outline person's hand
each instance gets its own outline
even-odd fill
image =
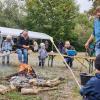
[[[28,49],[29,49],[29,46],[23,45],[23,48]]]
[[[89,48],[89,44],[88,41],[85,45],[85,48],[88,49]]]

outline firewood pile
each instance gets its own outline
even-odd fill
[[[57,78],[50,80],[52,79],[49,79],[41,78],[36,75],[34,70],[30,67],[31,68],[26,67],[25,70],[23,67],[23,70],[21,70],[18,72],[10,75],[6,77],[6,79],[9,83],[9,86],[0,85],[0,94],[4,94],[11,91],[15,91],[22,92],[20,93],[24,95],[31,94],[37,94],[44,91],[49,91],[58,89],[57,86],[63,82],[64,82],[64,78]],[[28,65],[23,65],[26,66]]]

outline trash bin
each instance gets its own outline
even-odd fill
[[[90,75],[86,73],[80,73],[80,75],[81,85],[84,85],[82,86],[86,85],[86,84],[90,79],[91,78],[95,76],[91,75]]]

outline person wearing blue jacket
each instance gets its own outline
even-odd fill
[[[81,88],[80,93],[84,98],[83,100],[100,100],[100,53],[96,58],[95,62],[95,66],[96,72],[95,76],[90,79],[86,84],[86,85]]]
[[[93,35],[92,33],[89,39],[88,39],[85,45],[85,48],[88,49],[90,44],[93,40],[95,38],[96,43],[95,48],[95,52],[96,56],[100,54],[100,7],[99,5],[96,9],[96,15],[94,20],[94,24],[93,27],[94,25],[93,31]]]

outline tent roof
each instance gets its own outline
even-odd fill
[[[10,28],[2,27],[0,27],[0,35],[7,36],[5,35],[10,35],[16,37],[20,35],[21,32],[22,34],[23,30]],[[30,38],[33,39],[45,39],[50,40],[51,37],[48,35],[43,33],[37,32],[28,31],[29,35]]]

